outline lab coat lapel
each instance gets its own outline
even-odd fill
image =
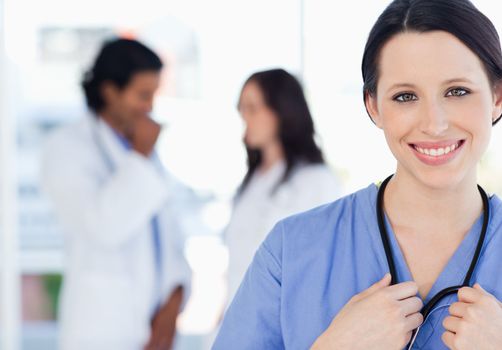
[[[91,121],[95,123],[94,128],[94,132],[98,139],[99,140],[95,140],[99,143],[97,146],[102,148],[102,150],[108,158],[114,168],[119,164],[124,157],[129,151],[127,150],[121,145],[115,132],[102,118],[98,118],[97,120]]]

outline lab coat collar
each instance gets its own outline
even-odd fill
[[[130,150],[124,147],[115,130],[99,116],[91,115],[89,119],[92,124],[91,127],[96,134],[104,149],[104,150],[110,158],[112,162],[116,164],[120,162],[130,151]]]

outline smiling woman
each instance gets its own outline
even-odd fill
[[[378,186],[373,185],[330,204],[279,222],[259,249],[227,314],[214,348],[267,349],[388,349],[416,348],[439,349],[493,349],[502,347],[502,282],[499,263],[502,249],[502,204],[498,196],[489,196],[477,184],[476,168],[490,140],[492,126],[502,115],[502,55],[498,36],[491,22],[467,0],[394,0],[382,14],[369,35],[363,58],[364,102],[371,119],[383,131],[388,145],[397,162],[395,174]]]

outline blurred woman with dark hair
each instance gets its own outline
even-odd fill
[[[233,215],[226,231],[226,237],[230,255],[228,279],[229,285],[229,300],[233,297],[257,248],[267,233],[277,221],[285,217],[314,207],[336,199],[340,191],[336,179],[326,164],[321,150],[315,141],[315,133],[314,124],[301,86],[297,79],[283,69],[274,69],[255,73],[245,81],[239,100],[238,108],[246,127],[244,141],[246,147],[248,168],[235,200]]]

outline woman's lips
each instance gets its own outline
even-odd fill
[[[424,163],[428,165],[436,166],[445,164],[452,160],[459,152],[462,147],[464,143],[464,140],[447,140],[449,141],[435,142],[420,142],[409,144],[417,158]]]

